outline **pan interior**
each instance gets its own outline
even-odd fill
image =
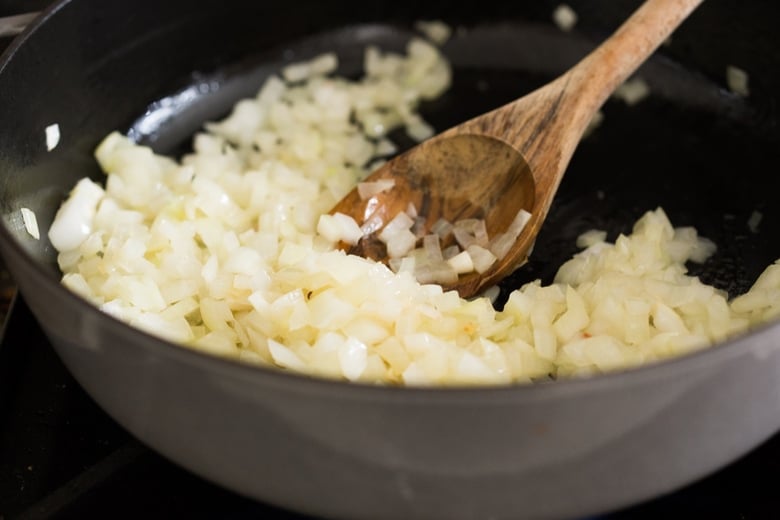
[[[510,290],[536,278],[550,283],[558,267],[576,251],[576,236],[593,228],[607,230],[609,240],[630,232],[632,223],[646,211],[662,206],[675,226],[693,226],[717,244],[719,250],[703,265],[690,264],[691,272],[733,296],[746,291],[761,271],[780,255],[780,243],[770,239],[780,232],[780,218],[770,197],[780,189],[780,180],[768,171],[780,160],[780,148],[770,126],[763,124],[761,109],[726,91],[722,85],[665,57],[663,49],[636,74],[649,84],[651,95],[633,106],[613,98],[603,107],[604,121],[581,143],[564,178],[529,263],[503,282],[499,306]],[[413,32],[407,27],[374,24],[353,26],[322,33],[252,56],[207,75],[194,74],[188,86],[150,104],[126,131],[130,136],[162,153],[179,156],[189,151],[191,138],[205,122],[223,117],[238,99],[254,95],[268,76],[279,72],[283,65],[333,51],[339,56],[339,74],[354,78],[360,74],[364,47],[374,44],[384,50],[402,51]],[[456,31],[442,49],[453,65],[453,86],[444,96],[421,107],[423,116],[439,131],[514,99],[547,82],[585,55],[597,42],[562,32],[548,25],[517,22],[499,22]],[[415,144],[399,131],[390,136],[403,149]],[[762,217],[757,231],[747,224],[756,211]]]

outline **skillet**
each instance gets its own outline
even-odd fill
[[[306,513],[338,518],[502,518],[579,516],[612,509],[669,491],[724,465],[778,430],[778,324],[771,324],[712,349],[658,365],[582,380],[548,382],[529,387],[447,390],[379,388],[310,379],[212,358],[150,337],[100,313],[59,285],[54,253],[47,240],[33,241],[20,224],[19,207],[33,208],[44,230],[75,180],[86,174],[100,178],[90,153],[110,130],[120,129],[163,153],[185,153],[189,137],[206,120],[222,116],[239,97],[253,94],[266,76],[286,63],[336,49],[345,75],[357,75],[363,46],[370,43],[397,50],[408,40],[413,20],[439,18],[462,28],[444,48],[455,69],[453,89],[422,111],[436,128],[444,128],[520,95],[569,67],[637,6],[638,2],[571,2],[582,18],[576,32],[564,35],[549,22],[554,2],[480,4],[480,12],[442,2],[345,2],[336,6],[243,1],[106,3],[95,0],[69,0],[52,5],[7,51],[0,64],[0,193],[2,253],[25,298],[68,368],[99,404],[134,435],[178,464],[242,494]],[[605,228],[613,239],[645,211],[662,205],[675,225],[692,225],[720,246],[716,255],[694,273],[734,295],[745,290],[766,265],[780,256],[779,219],[772,200],[780,182],[774,172],[780,152],[775,110],[780,56],[770,21],[778,9],[763,1],[735,5],[707,2],[639,73],[651,86],[652,96],[634,107],[610,101],[603,124],[579,147],[529,265],[503,284],[501,293],[537,277],[549,282],[559,264],[573,253],[575,236],[592,227]],[[751,96],[745,99],[727,92],[722,75],[730,63],[751,71]],[[46,152],[43,128],[58,122],[63,138],[54,152]],[[764,214],[757,234],[745,224],[755,210]]]

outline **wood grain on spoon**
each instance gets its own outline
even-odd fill
[[[463,297],[471,296],[502,279],[524,261],[537,236],[570,159],[589,122],[611,93],[626,80],[703,0],[647,0],[613,35],[576,65],[555,80],[517,100],[445,131],[393,159],[370,175],[366,180],[393,179],[395,187],[363,200],[354,189],[330,211],[349,215],[370,232],[355,246],[343,246],[349,252],[387,263],[386,247],[376,237],[377,232],[400,212],[406,211],[411,203],[425,220],[425,233],[441,218],[454,222],[466,218],[485,219],[490,237],[504,232],[521,208],[529,211],[532,217],[506,256],[500,259],[486,272],[461,275],[456,283],[445,288],[457,290]]]

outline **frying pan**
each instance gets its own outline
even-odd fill
[[[265,77],[288,62],[333,50],[340,54],[342,74],[358,74],[362,50],[369,42],[397,50],[408,40],[414,20],[441,18],[459,29],[444,50],[454,66],[454,86],[443,98],[422,107],[424,115],[440,129],[520,95],[555,76],[586,53],[638,5],[639,1],[571,1],[581,20],[573,34],[562,33],[548,20],[557,2],[420,2],[392,1],[324,3],[226,0],[194,2],[184,0],[119,2],[72,0],[55,3],[14,42],[0,62],[0,246],[24,297],[69,370],[103,408],[143,442],[189,470],[244,495],[309,514],[335,518],[505,518],[585,516],[625,506],[672,490],[732,461],[780,429],[780,324],[774,322],[708,350],[651,366],[594,377],[503,388],[417,389],[375,387],[309,378],[214,358],[149,336],[103,314],[60,286],[55,254],[45,235],[58,205],[79,177],[101,178],[91,154],[101,137],[116,128],[166,154],[186,152],[189,136],[207,120],[222,116],[239,97],[253,94]],[[652,96],[634,107],[610,100],[601,126],[580,145],[528,265],[503,284],[502,293],[536,277],[549,282],[557,266],[574,252],[574,237],[593,226],[607,230],[612,240],[645,211],[662,205],[675,225],[693,225],[720,246],[713,259],[693,272],[733,295],[745,290],[765,266],[780,256],[780,215],[774,202],[780,187],[780,135],[776,113],[780,58],[776,37],[777,2],[706,2],[639,73],[650,84]],[[751,95],[745,99],[727,91],[723,72],[730,63],[751,72]],[[32,208],[43,232],[40,241],[30,237],[22,226],[20,207]],[[57,122],[63,136],[54,151],[46,151],[44,127]],[[764,214],[757,233],[745,224],[754,210]]]

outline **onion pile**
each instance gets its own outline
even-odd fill
[[[715,247],[690,228],[674,229],[660,208],[639,219],[632,232],[609,244],[604,233],[588,233],[578,242],[585,249],[561,267],[553,286],[530,283],[513,292],[501,312],[485,297],[467,301],[435,284],[421,284],[405,266],[418,256],[408,213],[385,234],[413,235],[413,246],[398,246],[398,270],[335,249],[337,239],[357,240],[363,230],[339,216],[321,217],[395,147],[385,138],[390,129],[402,127],[415,138],[425,138],[432,130],[416,111],[419,101],[436,97],[450,84],[450,67],[435,46],[415,38],[403,56],[367,49],[364,77],[357,82],[333,76],[338,59],[331,54],[285,68],[281,77],[270,77],[255,98],[240,101],[227,119],[209,124],[194,139],[194,152],[177,161],[156,154],[115,132],[105,138],[95,155],[106,176],[105,187],[83,178],[60,209],[49,231],[67,287],[108,313],[147,332],[200,351],[304,374],[377,384],[418,385],[494,385],[596,373],[655,361],[705,347],[780,314],[780,264],[771,265],[750,292],[728,303],[726,294],[686,274],[685,261],[704,261]],[[527,216],[520,214],[509,238],[485,237],[480,222],[440,223],[420,244],[425,258],[447,263],[455,271],[484,268],[490,258],[470,253],[481,250],[494,257],[509,244]],[[454,232],[469,255],[440,249],[439,236]],[[391,186],[365,186],[366,194]]]

